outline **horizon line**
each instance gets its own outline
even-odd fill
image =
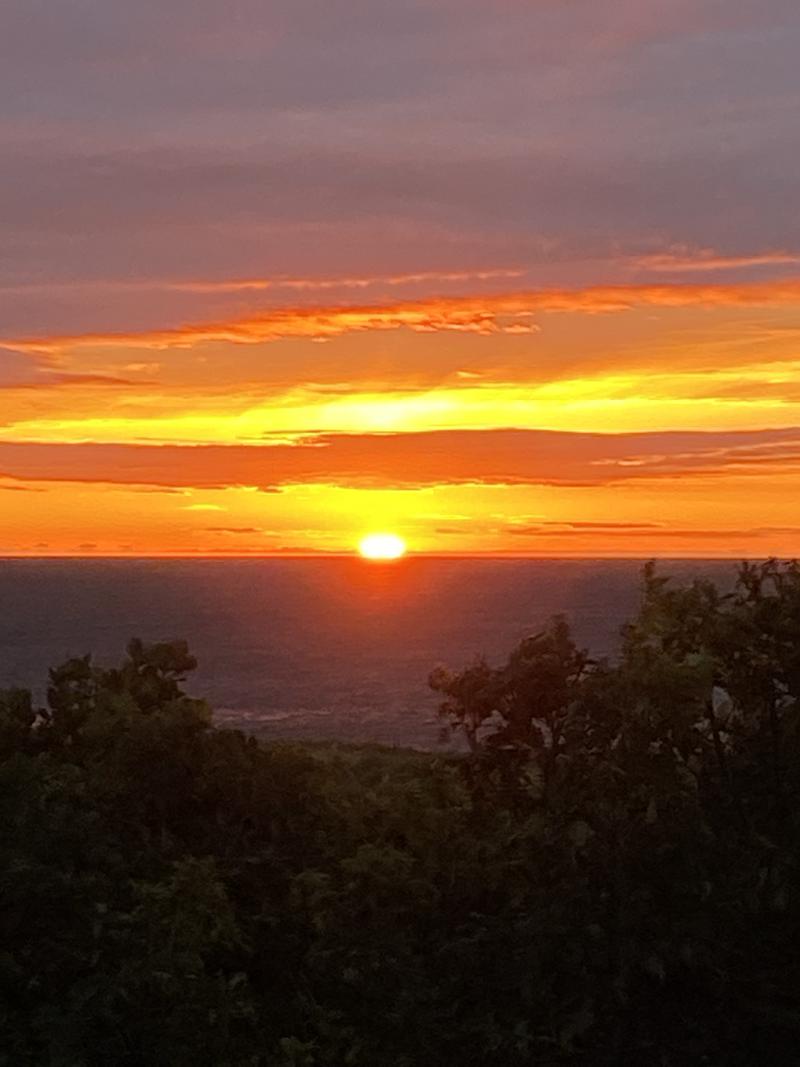
[[[578,553],[543,554],[488,552],[407,552],[401,557],[390,559],[367,559],[356,551],[269,553],[91,553],[0,553],[0,562],[19,560],[44,561],[48,560],[65,561],[118,560],[143,561],[160,560],[233,561],[254,560],[350,560],[369,566],[396,566],[415,560],[474,560],[585,561],[589,562],[662,560],[667,561],[745,561],[768,559],[795,561],[798,557],[771,553],[748,555],[742,553],[694,555],[690,554],[664,555],[658,553],[610,554],[593,555]]]

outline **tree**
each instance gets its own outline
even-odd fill
[[[725,593],[703,579],[677,589],[651,565],[644,570],[641,612],[623,631],[621,654],[615,664],[593,662],[577,652],[562,624],[549,632],[560,637],[523,642],[500,669],[481,664],[481,706],[471,703],[474,666],[458,674],[436,673],[431,684],[446,695],[440,712],[454,726],[472,732],[477,761],[473,778],[485,792],[501,754],[520,789],[533,771],[546,785],[533,802],[534,848],[549,875],[552,896],[568,897],[574,924],[563,928],[565,952],[601,963],[568,1034],[601,1043],[593,1062],[618,1062],[634,1048],[660,1049],[661,1062],[746,1063],[789,1056],[800,1029],[800,968],[785,946],[799,927],[800,735],[800,568],[772,561],[741,566],[734,587]],[[473,726],[493,714],[500,722],[482,740]],[[578,937],[581,928],[597,932],[593,948]],[[680,1017],[685,1041],[668,1036]]]
[[[367,747],[260,744],[238,731],[215,728],[205,705],[184,693],[185,677],[195,664],[185,645],[131,645],[120,667],[104,669],[85,656],[52,670],[45,708],[20,689],[0,694],[0,1067],[77,1067],[218,1064],[222,1067],[528,1067],[636,1065],[742,1067],[759,1062],[794,1063],[800,1032],[800,759],[800,572],[794,564],[745,565],[728,590],[702,580],[680,588],[647,567],[639,613],[623,631],[619,654],[612,662],[595,661],[574,643],[565,620],[555,620],[495,668],[483,660],[433,677],[445,723],[468,736],[469,752],[437,754]]]

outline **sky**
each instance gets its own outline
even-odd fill
[[[793,0],[99,0],[0,0],[0,555],[232,555],[348,552],[371,530],[395,531],[418,553],[610,556],[800,556],[800,79],[800,6]]]

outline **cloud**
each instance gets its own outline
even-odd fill
[[[462,271],[426,271],[393,275],[380,275],[368,277],[292,278],[268,278],[210,282],[205,281],[174,282],[166,286],[177,290],[197,292],[287,290],[308,291],[312,292],[343,289],[365,289],[382,286],[395,287],[425,284],[460,283],[520,277],[525,271],[513,268],[489,268],[484,270]]]
[[[435,533],[463,538],[467,534],[507,539],[511,551],[515,539],[540,542],[548,551],[555,545],[583,544],[586,548],[574,550],[592,552],[599,549],[605,551],[616,542],[622,542],[626,549],[641,552],[663,553],[664,546],[674,541],[689,544],[741,542],[800,536],[800,527],[784,526],[763,526],[731,528],[698,526],[672,527],[662,523],[634,522],[564,522],[543,520],[531,523],[508,522],[453,524],[436,528]]]
[[[524,527],[508,527],[509,531],[515,530],[539,529],[543,527],[553,527],[566,528],[587,532],[612,530],[631,531],[636,530],[661,529],[661,524],[654,523],[583,521],[544,521],[534,526]]]
[[[636,258],[635,263],[646,270],[669,272],[716,271],[739,269],[751,267],[797,265],[800,261],[800,254],[783,251],[771,251],[759,253],[739,255],[726,255],[717,253],[712,250],[700,250],[683,249],[662,253],[656,253]]]
[[[133,386],[140,387],[155,384],[141,379],[134,380],[112,375],[97,373],[88,373],[84,374],[63,372],[59,372],[39,373],[34,380],[20,383],[17,388],[31,389],[44,388],[78,386],[120,387]]]
[[[14,348],[0,347],[0,390],[22,389],[27,390],[45,388],[72,386],[123,386],[152,384],[140,380],[135,383],[129,379],[113,375],[98,373],[71,373],[60,370],[48,360],[46,354],[37,352],[25,352]]]
[[[245,534],[259,534],[264,532],[262,529],[254,527],[205,527],[204,532],[236,535]]]
[[[5,347],[0,347],[0,389],[18,388],[35,382],[42,374],[46,374],[49,369],[44,358],[41,354],[32,354]]]
[[[584,260],[683,244],[722,249],[735,242],[738,254],[797,243],[800,233],[790,206],[798,141],[796,63],[799,24],[794,0],[770,0],[768,20],[757,2],[605,0],[575,3],[466,0],[403,4],[382,0],[236,1],[232,12],[214,0],[176,0],[168,5],[107,0],[45,6],[26,0],[6,0],[3,6],[5,55],[0,80],[4,108],[0,144],[6,162],[0,208],[8,265],[0,269],[7,283],[153,278],[193,282],[198,262],[218,281],[343,273],[353,278],[521,263],[555,273],[563,256],[577,273]],[[43,306],[52,323],[70,316],[69,301]]]
[[[545,526],[517,528],[508,525],[501,530],[505,534],[513,534],[528,537],[539,537],[565,539],[597,539],[605,543],[608,539],[634,539],[642,542],[651,538],[655,544],[662,540],[715,541],[737,540],[769,536],[777,532],[771,528],[733,529],[681,528],[662,527],[648,524],[612,525],[605,527],[598,523],[597,528],[579,528],[569,527],[556,531]],[[782,530],[781,533],[800,533],[800,528]]]
[[[491,268],[467,270],[432,270],[395,274],[382,274],[359,276],[326,276],[288,277],[284,276],[235,278],[160,278],[156,276],[144,278],[68,279],[61,281],[38,280],[21,283],[12,280],[0,286],[0,293],[15,297],[38,293],[76,296],[85,290],[91,296],[132,293],[139,298],[158,292],[199,294],[203,295],[281,292],[315,293],[382,288],[394,289],[482,282],[522,277],[527,272],[518,268]]]
[[[786,429],[727,432],[671,432],[600,434],[531,430],[437,431],[418,433],[325,435],[265,446],[45,444],[0,442],[0,474],[27,481],[67,481],[209,489],[239,486],[283,486],[318,483],[346,486],[413,488],[446,484],[534,484],[585,487],[648,479],[667,479],[800,471],[800,427]],[[193,504],[182,510],[220,510],[219,505]]]
[[[578,289],[545,289],[486,295],[427,299],[400,303],[275,308],[240,319],[190,324],[180,327],[129,333],[112,333],[16,338],[13,345],[19,350],[36,353],[54,353],[77,346],[135,346],[161,349],[213,342],[252,344],[291,338],[332,338],[351,333],[405,329],[420,333],[447,331],[484,335],[519,332],[520,320],[527,333],[532,329],[527,317],[537,314],[568,313],[605,314],[637,309],[791,307],[800,305],[800,277],[745,284],[682,284],[595,286]]]

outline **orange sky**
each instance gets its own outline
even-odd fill
[[[0,144],[12,164],[0,197],[6,252],[0,263],[0,555],[348,553],[369,530],[396,530],[415,552],[607,556],[800,555],[800,227],[795,207],[798,12],[776,0],[773,24],[766,28],[757,6],[599,0],[588,19],[570,5],[408,5],[351,5],[346,29],[326,5],[236,2],[233,20],[209,0],[136,16],[119,0],[56,13],[58,34],[15,0],[17,75],[31,85],[0,117]]]

